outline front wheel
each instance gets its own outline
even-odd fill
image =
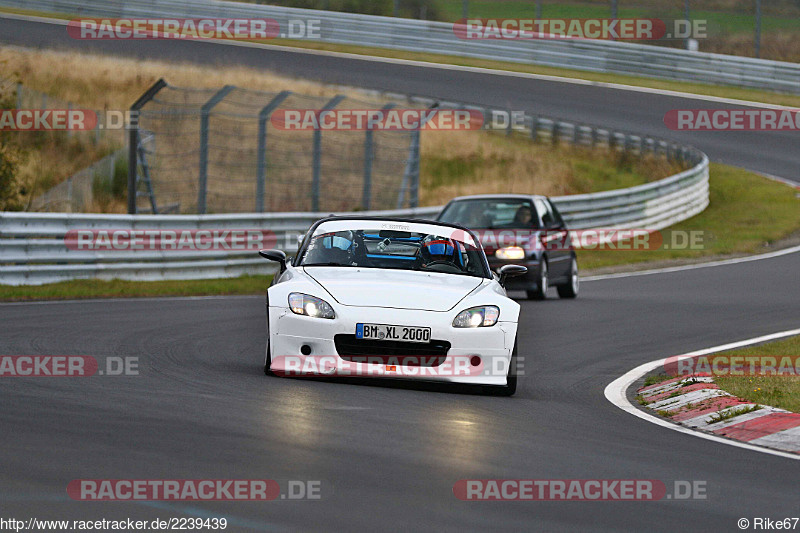
[[[267,299],[266,311],[267,321],[266,319],[267,332],[267,336],[265,354],[264,371],[265,375],[270,376],[276,376],[270,369],[271,365],[271,351],[270,340],[269,317],[269,300]]]
[[[527,295],[528,299],[537,300],[545,300],[547,297],[547,290],[549,286],[549,278],[548,265],[545,259],[542,258],[539,271],[539,278],[536,289],[527,291]]]
[[[571,261],[570,274],[570,281],[566,284],[557,286],[557,291],[560,298],[573,299],[577,297],[579,290],[579,277],[577,263],[576,259],[573,257]]]
[[[265,362],[264,371],[265,375],[270,376],[276,376],[270,369],[271,365],[271,356],[270,343],[268,338],[266,345],[266,349]]]

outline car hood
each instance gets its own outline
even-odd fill
[[[304,267],[304,271],[330,293],[337,302],[349,306],[384,307],[434,311],[448,311],[483,282],[484,278],[462,275],[395,270],[349,267]]]

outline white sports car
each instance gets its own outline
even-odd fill
[[[264,371],[269,375],[304,376],[354,376],[415,379],[485,386],[486,391],[510,396],[516,391],[516,344],[519,304],[507,297],[503,284],[506,278],[527,272],[524,266],[506,265],[493,275],[478,238],[467,228],[446,223],[386,218],[356,217],[333,217],[320,220],[308,230],[291,262],[281,250],[261,250],[260,255],[281,265],[267,293],[267,320],[268,336]]]

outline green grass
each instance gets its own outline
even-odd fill
[[[606,83],[611,83],[666,90],[794,107],[800,107],[800,96],[766,91],[688,82],[679,82],[632,76],[589,72],[564,68],[529,65],[503,61],[475,59],[442,54],[398,51],[388,49],[297,40],[275,39],[264,43],[300,48],[366,55],[490,69],[578,79]],[[71,19],[75,16],[9,8],[0,8],[0,12],[65,19]]]
[[[223,295],[246,294],[264,294],[273,276],[259,275],[247,275],[235,278],[225,279],[147,282],[114,280],[109,281],[99,280],[76,280],[36,286],[16,286],[0,285],[0,301],[52,300],[98,298],[165,297],[174,296]]]
[[[706,421],[707,424],[711,424],[731,419],[738,416],[759,410],[762,406],[756,405],[744,407],[722,410],[711,415],[711,418]]]
[[[800,413],[800,376],[787,376],[719,376],[714,378],[719,387],[735,396],[758,404],[776,407]],[[744,356],[800,356],[800,335],[784,340],[753,347],[744,348],[723,353],[727,356],[735,355]]]
[[[768,180],[749,171],[725,165],[712,163],[710,167],[710,204],[706,210],[692,218],[662,231],[668,239],[671,231],[701,231],[704,239],[703,249],[607,250],[588,250],[578,251],[578,259],[582,269],[589,269],[646,262],[682,259],[694,259],[711,256],[735,254],[750,254],[772,250],[771,244],[800,231],[800,201],[795,190],[785,185]]]

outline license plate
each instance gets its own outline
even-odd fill
[[[372,324],[358,323],[356,326],[356,338],[360,339],[379,340],[388,340],[409,342],[426,343],[430,341],[431,331],[430,327],[417,327],[377,324]]]

